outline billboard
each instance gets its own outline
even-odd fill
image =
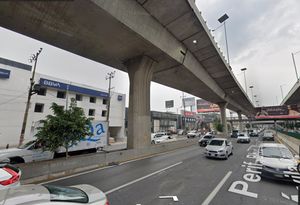
[[[190,97],[186,98],[183,98],[183,105],[186,107],[195,106],[195,97]]]
[[[170,108],[174,107],[174,100],[168,100],[170,101],[165,101],[165,106],[166,108]]]
[[[284,105],[282,106],[273,106],[263,107],[257,108],[257,112],[255,118],[258,119],[300,119],[300,105]]]
[[[209,102],[202,99],[198,99],[197,102],[197,112],[199,113],[214,112],[220,112],[219,106],[215,104]]]

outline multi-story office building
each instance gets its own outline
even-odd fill
[[[70,103],[72,98],[77,100],[77,106],[82,108],[87,116],[91,117],[95,120],[105,121],[107,117],[107,112],[108,94],[105,90],[60,79],[36,73],[35,78],[35,82],[41,85],[39,92],[32,96],[30,106],[25,135],[25,141],[32,139],[35,127],[38,121],[44,118],[52,112],[50,108],[53,102],[66,108]],[[18,145],[27,98],[31,74],[31,66],[6,59],[0,58],[0,148],[7,145],[14,146]],[[125,137],[124,125],[125,115],[125,94],[112,92],[111,97],[109,124],[110,136],[116,139]]]

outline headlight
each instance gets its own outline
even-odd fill
[[[224,150],[220,150],[217,152],[224,152]]]

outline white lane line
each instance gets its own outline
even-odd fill
[[[232,171],[229,171],[219,183],[215,188],[208,196],[205,200],[201,205],[208,205],[212,200],[221,188],[225,183],[232,173]]]
[[[111,166],[108,166],[95,169],[83,172],[77,173],[78,174],[73,174],[68,176],[62,177],[55,179],[43,182],[38,184],[38,185],[42,185],[48,183],[50,183],[66,179],[82,175],[94,172],[101,170],[103,170],[109,168],[117,166],[115,165]]]
[[[255,146],[253,145],[249,146],[250,147],[246,150],[249,152],[249,150],[253,147]]]
[[[182,160],[181,162],[179,162],[175,164],[169,166],[159,170],[147,175],[134,180],[124,184],[120,186],[110,190],[104,193],[106,194],[107,194],[107,195],[123,188],[138,182],[150,177],[164,171],[174,167],[181,164],[182,162],[183,164]]]

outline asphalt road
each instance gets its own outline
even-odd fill
[[[238,205],[243,204],[250,205],[296,204],[297,192],[296,185],[269,180],[261,179],[256,175],[252,178],[247,174],[251,173],[251,165],[242,166],[243,162],[250,163],[255,161],[250,155],[257,150],[257,146],[259,142],[259,138],[252,138],[251,144],[237,144],[233,138],[234,154],[227,160],[208,159],[203,156],[204,148],[197,146],[192,146],[150,158],[130,162],[107,168],[51,182],[51,184],[68,186],[78,184],[90,184],[97,187],[106,193],[111,205],[162,205],[183,204],[187,205],[212,204],[227,204]],[[159,199],[163,196],[177,196],[174,198],[165,198]],[[177,197],[178,201],[173,200]]]

